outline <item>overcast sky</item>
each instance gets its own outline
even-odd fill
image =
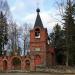
[[[58,10],[56,2],[55,3],[56,0],[7,0],[10,7],[10,10],[13,16],[13,19],[18,23],[21,25],[24,23],[29,23],[33,25],[34,25],[37,13],[36,12],[37,7],[41,8],[40,9],[40,14],[44,27],[47,27],[49,29],[47,30],[51,32],[53,27],[57,22],[56,18],[59,18],[57,14],[58,14]],[[59,1],[61,0],[58,0]]]

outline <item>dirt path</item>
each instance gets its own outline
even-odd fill
[[[0,75],[75,75],[75,74],[56,74],[44,73],[0,73]]]

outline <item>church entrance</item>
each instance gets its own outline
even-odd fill
[[[20,70],[21,68],[21,60],[19,58],[15,57],[14,59],[13,57],[12,64],[12,69],[15,70]]]
[[[7,70],[7,61],[5,59],[3,62],[3,69],[4,71]]]
[[[30,71],[30,62],[31,61],[27,60],[25,62],[25,69],[26,71]]]

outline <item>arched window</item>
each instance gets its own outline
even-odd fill
[[[40,29],[38,28],[36,29],[35,30],[35,38],[40,38]]]
[[[30,65],[30,61],[28,60],[25,61],[26,65]]]
[[[35,55],[35,57],[34,61],[36,65],[40,65],[41,63],[41,59],[40,55]]]
[[[3,70],[7,70],[7,61],[5,59],[3,62]]]
[[[25,62],[25,68],[27,71],[30,70],[30,62],[31,61],[27,60]]]

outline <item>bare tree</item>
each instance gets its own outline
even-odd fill
[[[17,54],[18,53],[19,43],[19,36],[20,38],[19,33],[18,27],[16,23],[12,22],[10,25],[9,30],[9,41],[8,45],[9,43],[9,48],[12,53],[15,54],[16,53]]]
[[[28,53],[30,42],[30,34],[31,26],[30,28],[31,23],[30,25],[26,23],[24,25],[24,31],[23,32],[24,36],[23,41],[24,39],[24,56],[27,51]]]

